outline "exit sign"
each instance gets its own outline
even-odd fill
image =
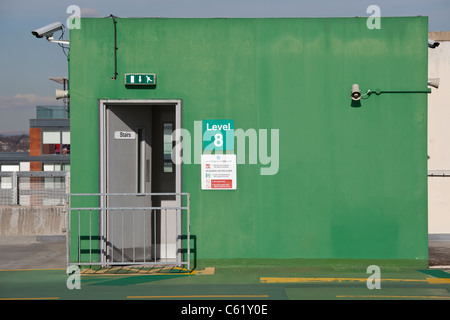
[[[153,74],[137,73],[139,74],[125,74],[125,85],[155,85],[156,83],[156,76],[157,75]]]

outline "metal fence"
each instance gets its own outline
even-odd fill
[[[68,230],[67,253],[67,265],[111,267],[112,266],[138,265],[146,267],[165,266],[177,266],[185,268],[190,272],[190,193],[92,193],[90,194],[69,194],[67,202],[68,208],[67,222]]]
[[[70,184],[70,173],[63,171],[22,171],[18,172],[0,172],[0,206],[52,206],[65,205],[66,196],[69,192]]]

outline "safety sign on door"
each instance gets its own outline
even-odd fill
[[[236,190],[236,154],[205,154],[201,156],[202,190]]]
[[[136,135],[134,131],[115,131],[114,134],[114,138],[117,140],[134,140],[136,137]]]

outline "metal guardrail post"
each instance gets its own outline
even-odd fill
[[[190,194],[188,194],[187,199],[187,213],[188,217],[187,226],[187,235],[188,247],[187,264],[187,268],[189,273],[191,272],[190,265]]]
[[[14,206],[18,205],[19,204],[18,197],[18,179],[17,172],[13,172],[12,175],[11,197],[11,205]]]
[[[70,194],[70,172],[66,172],[65,179],[65,189],[66,195]]]
[[[189,274],[191,272],[190,261],[190,193],[149,193],[145,194],[121,193],[89,193],[83,194],[79,193],[67,194],[66,206],[67,204],[67,233],[68,237],[67,242],[67,262],[68,266],[73,265],[97,265],[102,267],[132,265],[163,266],[186,266]],[[72,208],[71,201],[73,196],[133,196],[131,195],[164,196],[177,196],[186,197],[186,203],[184,206],[181,201],[178,206],[156,207],[125,206],[109,207],[101,200],[99,206],[85,207],[78,205]],[[114,230],[119,230],[119,238],[117,239],[121,244],[121,248],[118,248],[117,259],[114,256],[114,246],[111,242],[111,250],[109,258],[105,255],[109,252],[100,250],[100,255],[96,261],[92,260],[94,238],[92,233],[94,229],[92,224],[93,212],[100,212],[98,219],[107,219],[106,216],[113,215],[115,211],[119,216],[118,223],[122,222],[120,226],[115,226],[114,219],[110,219],[112,224],[110,230],[111,234],[107,237],[111,240],[116,238]],[[182,256],[180,262],[177,250],[175,250],[175,256],[169,258],[169,240],[168,231],[175,227],[175,240],[187,237],[187,256]],[[137,250],[134,233],[138,222],[134,220],[136,214],[144,214],[144,222],[143,247],[138,246],[140,251],[142,247],[144,254],[143,259],[136,260]],[[81,252],[81,214],[88,215],[89,221],[86,225],[84,237],[89,240],[87,261],[82,261]],[[78,251],[76,254],[72,249],[72,253],[79,255],[77,261],[71,263],[70,258],[71,251],[70,248],[71,241],[70,237],[75,234],[71,231],[70,222],[73,222],[73,226],[78,232],[78,239],[73,239],[74,241],[78,240]],[[153,213],[153,219],[150,215],[150,221],[153,220],[152,232],[151,237],[154,240],[147,244],[146,239],[147,239],[146,220],[147,212]],[[164,230],[164,238],[159,244],[156,240],[157,230],[157,212],[159,212],[161,230]],[[130,238],[126,241],[131,241],[132,245],[131,249],[125,258],[124,236],[126,235],[125,231],[132,233]],[[178,230],[179,223],[184,212],[187,216],[186,229],[182,228]],[[129,227],[129,230],[124,230],[124,215],[132,214]],[[175,225],[168,226],[168,216],[173,214],[177,217]],[[153,247],[154,259],[147,260],[146,249]],[[101,241],[106,241],[105,229],[101,228],[98,229]],[[78,211],[78,219],[70,219],[71,211]],[[156,245],[159,245],[160,254],[158,257]],[[103,211],[106,215],[105,217],[101,216]],[[180,210],[180,216],[178,216],[178,210]],[[128,213],[124,211],[131,211]]]
[[[70,199],[68,192],[66,195],[65,207],[66,213],[66,255],[67,267],[69,266],[70,262],[70,231],[71,233],[70,224],[70,209],[69,211],[70,205],[69,203]]]

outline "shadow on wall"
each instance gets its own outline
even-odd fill
[[[357,108],[361,107],[361,103],[358,99],[357,101],[353,100],[351,102],[351,107],[356,108]]]

